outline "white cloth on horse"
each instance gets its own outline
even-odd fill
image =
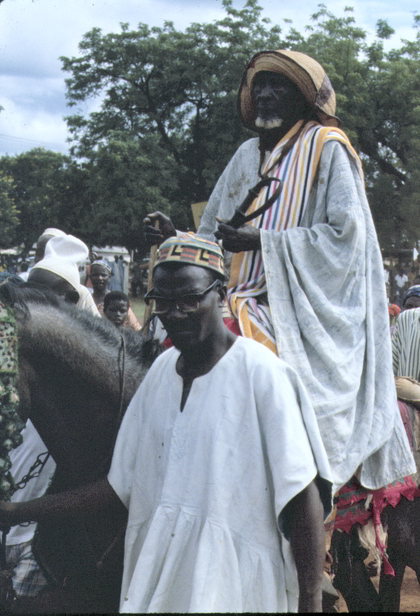
[[[329,482],[332,478],[313,409],[297,374],[269,350],[252,340],[239,338],[209,373],[194,380],[184,408],[180,413],[183,379],[175,372],[179,351],[172,347],[156,360],[129,406],[120,429],[108,480],[129,511],[125,545],[123,582],[120,608],[122,612],[296,612],[298,591],[296,571],[289,543],[278,530],[277,521],[285,505],[319,474]],[[331,506],[331,497],[325,496],[326,514]]]
[[[279,232],[261,231],[262,250],[271,314],[279,356],[295,368],[309,392],[332,469],[335,488],[339,488],[356,473],[365,488],[377,489],[401,477],[415,473],[415,466],[397,405],[392,368],[388,315],[382,260],[371,215],[358,169],[342,144],[329,141],[323,150],[317,175],[300,226]],[[218,181],[202,216],[198,234],[211,239],[217,226],[215,216],[228,220],[247,194],[249,189],[257,183],[260,158],[257,139],[250,139],[240,146]]]
[[[47,452],[47,448],[30,420],[28,420],[25,427],[22,432],[23,441],[21,445],[15,449],[11,450],[9,455],[12,465],[11,472],[16,483],[26,476],[39,455]],[[50,479],[55,471],[55,463],[51,456],[49,457],[39,476],[35,476],[27,482],[25,486],[14,493],[11,499],[12,502],[20,502],[30,500],[42,496],[46,491],[48,487]],[[12,526],[8,532],[6,541],[8,545],[14,545],[32,540],[36,527],[36,521],[29,524]]]

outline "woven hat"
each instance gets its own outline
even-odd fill
[[[197,266],[212,270],[224,276],[223,254],[221,249],[218,244],[198,237],[194,234],[190,233],[183,233],[165,240],[160,246],[158,252],[154,268],[163,263],[168,262],[172,262],[183,263]]]
[[[289,78],[300,90],[309,104],[314,110],[318,116],[320,123],[326,126],[340,127],[340,120],[335,116],[336,104],[335,93],[325,71],[317,61],[307,55],[300,52],[283,50],[275,51],[262,51],[253,56],[246,68],[240,87],[237,100],[239,113],[244,126],[252,130],[256,130],[255,123],[256,119],[251,96],[253,79],[258,72],[268,71],[280,74]]]
[[[89,254],[88,247],[79,239],[71,235],[63,235],[53,237],[48,241],[46,245],[44,258],[34,265],[33,270],[38,269],[43,269],[51,272],[63,278],[73,286],[77,291],[80,284],[80,279],[78,265],[86,260]]]

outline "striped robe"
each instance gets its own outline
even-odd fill
[[[420,382],[420,308],[403,311],[399,316],[392,338],[392,345],[393,367],[394,375],[408,377]]]
[[[321,143],[319,161],[305,167],[313,186],[301,190],[299,205],[292,206],[295,222],[280,230],[261,228],[261,252],[267,296],[257,294],[257,304],[268,309],[266,322],[272,327],[278,356],[295,368],[309,392],[334,477],[334,489],[340,489],[355,473],[363,486],[370,489],[378,489],[402,477],[415,473],[415,466],[397,405],[392,366],[391,344],[382,260],[371,215],[367,201],[358,159],[341,139],[341,132],[316,125],[320,135],[335,135]],[[227,221],[258,180],[260,156],[258,139],[250,139],[240,146],[217,183],[201,219],[198,234],[212,240],[217,227],[216,216]],[[233,255],[232,274],[238,272]]]
[[[320,126],[317,122],[309,122],[302,128],[302,119],[283,137],[266,160],[262,170],[263,176],[275,177],[283,182],[283,190],[273,205],[262,215],[252,220],[249,224],[260,229],[270,231],[279,231],[298,226],[302,219],[316,175],[325,141],[336,140],[342,142],[356,162],[362,175],[360,162],[347,137],[340,129]],[[270,311],[267,301],[267,286],[262,255],[261,251],[235,253],[232,262],[232,269],[229,286],[228,297],[229,305],[233,315],[237,318],[242,335],[258,341],[277,353],[276,342]],[[249,208],[248,213],[258,210],[271,196],[277,188],[277,181],[263,188]],[[283,150],[300,129],[301,132],[296,142],[280,163],[278,162]]]

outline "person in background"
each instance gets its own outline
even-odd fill
[[[48,241],[53,237],[65,236],[66,234],[65,232],[59,229],[55,228],[47,228],[41,235],[37,240],[35,256],[35,264],[44,258],[45,252],[45,248]]]
[[[124,260],[123,255],[120,255],[119,258],[120,278],[122,287],[121,291],[124,291],[125,270],[126,264]]]
[[[405,293],[402,302],[402,311],[410,310],[416,308],[420,308],[420,284],[416,284],[416,285],[409,287]]]
[[[88,255],[88,248],[81,240],[71,235],[55,235],[49,239],[44,247],[44,257],[33,266],[27,282],[35,282],[47,286],[65,299],[90,312],[96,316],[100,316],[90,293],[80,282],[78,264],[84,262]]]
[[[103,302],[106,295],[109,291],[108,285],[112,272],[111,268],[105,260],[101,259],[95,261],[91,264],[90,279],[91,277],[93,291],[92,296],[97,307],[99,306],[103,308]],[[99,309],[103,315],[103,310]]]
[[[395,297],[395,301],[400,307],[402,306],[403,296],[407,286],[408,282],[408,277],[404,271],[403,267],[399,264],[397,267],[397,272],[394,279],[395,279],[396,288]]]
[[[68,248],[71,252],[76,250],[79,261],[75,262],[78,266],[86,260],[84,256],[87,246],[80,240],[70,235],[67,236],[63,231],[55,228],[47,228],[43,233],[38,240],[36,249],[35,266],[40,260],[44,259],[47,244],[51,238],[55,237],[74,238],[79,244],[77,249],[75,245],[71,249],[71,241],[70,244],[63,243],[64,248],[60,248],[60,250],[68,250],[64,247],[68,244]],[[80,284],[80,275],[78,271],[77,291],[79,298],[76,305],[81,308],[86,309],[96,316],[99,314],[88,290],[84,286]],[[62,256],[66,259],[66,254],[60,255],[59,253],[58,258]],[[76,278],[72,281],[76,284]],[[52,254],[53,259],[54,261],[54,254]],[[32,273],[33,267],[30,273]]]
[[[25,262],[22,262],[20,266],[20,271],[18,275],[25,283],[28,279],[29,275],[29,270],[28,272],[29,267],[29,263]]]
[[[131,308],[129,298],[125,293],[118,291],[111,291],[104,296],[103,307],[104,316],[115,325],[118,327],[128,327],[136,331],[140,331],[141,327],[134,314]]]
[[[417,465],[416,483],[420,482],[420,307],[412,307],[403,310],[397,320],[392,339],[393,366],[399,407],[409,438]],[[412,295],[409,299],[414,298],[418,299],[420,295]]]
[[[109,280],[108,287],[110,291],[123,291],[123,280],[121,276],[121,269],[119,257],[115,254],[114,259],[110,266],[111,270],[111,276]]]
[[[92,296],[98,310],[102,317],[104,314],[104,301],[108,293],[110,293],[108,285],[111,274],[111,267],[103,260],[93,262],[91,269],[91,276],[93,288],[93,292]],[[137,331],[141,329],[141,326],[133,312],[131,306],[128,307],[128,314],[123,326],[129,327]]]
[[[83,284],[91,291],[89,292],[93,292],[93,287],[91,279],[91,267],[93,262],[99,260],[100,260],[100,258],[96,252],[92,251],[89,256],[90,262],[86,267],[85,272],[86,272],[86,276],[85,280]]]
[[[389,304],[388,306],[388,310],[390,326],[390,333],[392,337],[392,335],[395,329],[395,325],[397,317],[398,317],[401,312],[401,308],[396,304]]]

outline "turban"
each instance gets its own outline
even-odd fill
[[[43,269],[51,272],[63,278],[73,286],[78,291],[80,284],[80,279],[78,265],[84,262],[88,257],[89,252],[87,246],[79,239],[71,235],[60,235],[51,238],[46,245],[44,258],[34,265],[33,270],[38,269]]]
[[[64,236],[66,235],[65,232],[55,228],[47,228],[42,234],[40,237],[47,236],[51,236],[55,237],[60,236]]]
[[[212,270],[224,277],[223,253],[218,244],[198,237],[194,234],[190,233],[183,233],[168,239],[160,245],[154,268],[163,263],[170,262],[183,263],[197,266]]]
[[[91,267],[98,265],[104,267],[108,272],[110,275],[112,272],[112,270],[108,262],[102,259],[99,259],[92,262]]]
[[[415,297],[420,297],[420,285],[414,285],[416,286],[411,286],[405,293],[403,297],[402,305],[404,306],[405,303],[407,299],[414,296]]]
[[[335,92],[322,66],[312,58],[300,52],[284,50],[276,51],[262,51],[253,56],[248,64],[243,77],[238,94],[238,109],[243,125],[252,130],[255,130],[255,114],[252,99],[252,85],[254,77],[258,72],[265,71],[273,72],[286,76],[299,88],[306,100],[316,113],[321,124],[328,126],[340,127],[340,120],[335,116],[336,104]]]

